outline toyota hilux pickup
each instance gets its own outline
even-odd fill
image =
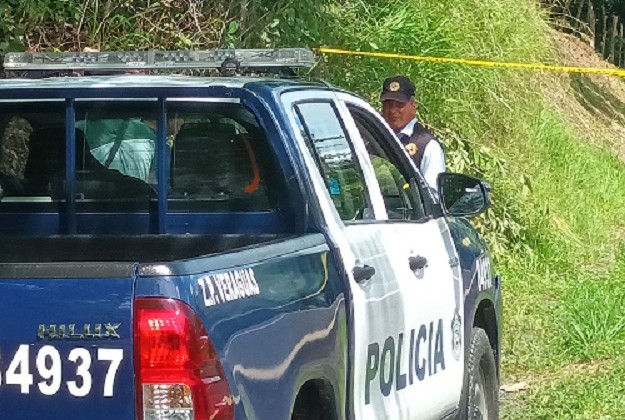
[[[501,289],[487,246],[469,222],[489,206],[491,189],[486,182],[461,174],[441,173],[436,194],[432,192],[410,157],[378,112],[361,97],[326,84],[297,77],[297,69],[315,64],[314,54],[305,49],[72,53],[10,53],[3,58],[6,77],[0,83],[0,419],[364,419],[497,418],[501,322]]]

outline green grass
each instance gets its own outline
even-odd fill
[[[546,372],[531,385],[529,390],[514,398],[505,395],[502,400],[503,408],[502,419],[586,419],[590,420],[603,419],[620,419],[625,418],[625,406],[622,401],[625,393],[625,359],[622,355],[609,359],[603,359],[596,363],[574,365],[563,371],[557,372]]]

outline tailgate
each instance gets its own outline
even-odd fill
[[[127,263],[65,263],[61,264],[0,264],[0,417],[8,419],[59,419],[64,418],[87,419],[135,419],[135,407],[133,380],[134,374],[132,352],[132,303],[135,272],[135,265]]]

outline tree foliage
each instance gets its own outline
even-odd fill
[[[239,0],[235,1],[219,0],[79,0],[50,1],[32,0],[6,0],[0,6],[0,51],[33,50],[80,50],[87,47],[103,50],[165,48],[208,48],[220,46],[269,46],[281,41],[294,41],[288,29],[297,28],[297,41],[314,41],[319,35],[315,22],[321,23],[324,0],[314,0],[295,5],[289,0]]]

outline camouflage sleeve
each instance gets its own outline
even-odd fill
[[[25,118],[14,116],[10,120],[2,135],[0,146],[0,173],[12,177],[19,179],[23,179],[27,160],[29,155],[29,137],[33,130],[31,125]]]

